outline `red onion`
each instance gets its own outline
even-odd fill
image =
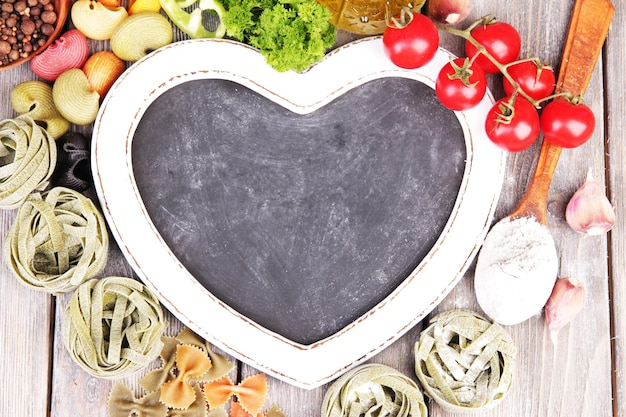
[[[445,24],[454,25],[459,23],[468,16],[472,7],[472,0],[429,0],[427,4],[427,15],[437,22]]]

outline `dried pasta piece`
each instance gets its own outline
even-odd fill
[[[128,375],[142,368],[157,357],[162,347],[161,337],[166,325],[162,309],[156,296],[140,282],[130,278],[118,277],[104,277],[106,278],[88,280],[77,288],[71,298],[63,319],[63,340],[68,351],[77,364],[94,377],[114,378]]]
[[[135,398],[133,394],[129,388],[120,382],[116,382],[111,390],[108,401],[108,411],[109,417],[127,417],[131,416],[144,417],[165,417],[168,411],[167,406],[159,402],[158,393],[151,393],[139,399]]]
[[[225,377],[204,384],[203,391],[210,408],[222,407],[232,395],[236,396],[239,402],[244,409],[253,416],[258,414],[265,401],[267,390],[267,380],[265,374],[256,374],[245,379],[237,385],[233,384],[229,377]]]
[[[209,342],[199,336],[188,328],[184,326],[183,328],[176,337],[176,338],[180,343],[194,345],[204,350],[211,360],[212,365],[210,369],[203,375],[190,379],[191,382],[199,383],[212,381],[220,378],[226,375],[234,366],[227,358],[214,352]]]
[[[395,369],[384,365],[372,364],[365,364],[351,370],[335,381],[329,388],[324,397],[322,405],[322,417],[384,416],[393,417],[427,417],[427,410],[423,396],[415,382]]]
[[[161,339],[163,346],[160,355],[163,363],[162,367],[149,372],[140,379],[139,384],[146,392],[151,392],[158,391],[165,382],[175,377],[174,371],[176,364],[176,349],[179,343],[176,338],[164,336]]]
[[[286,417],[284,413],[280,407],[276,404],[273,404],[270,408],[265,414],[265,417]]]
[[[207,415],[207,417],[229,417],[228,414],[224,408],[216,408],[214,409],[210,409]]]
[[[193,388],[195,396],[195,400],[193,402],[189,407],[185,409],[181,409],[171,408],[168,414],[168,417],[206,417],[206,404],[202,395],[200,386],[196,384]]]
[[[429,327],[423,330],[415,347],[415,372],[427,395],[434,400],[444,409],[451,412],[468,412],[487,409],[496,405],[505,397],[511,387],[516,351],[513,341],[500,325],[493,323],[476,313],[468,310],[459,309],[445,312],[434,317],[431,321]]]
[[[193,403],[196,398],[193,388],[187,379],[206,373],[211,366],[211,361],[206,355],[204,351],[197,347],[189,345],[178,345],[176,351],[176,360],[177,374],[174,379],[163,384],[160,396],[160,401],[173,408],[186,409]]]
[[[232,400],[230,406],[230,410],[229,417],[255,417],[255,416],[248,412],[243,408],[239,402]],[[256,417],[264,417],[260,412]]]
[[[56,145],[53,138],[29,116],[21,115],[14,119],[6,119],[0,122],[0,208],[11,209],[18,208],[31,192],[45,189],[56,164]]]
[[[60,187],[56,187],[45,193],[32,193],[19,208],[16,219],[7,236],[4,251],[6,263],[20,282],[34,289],[55,293],[63,293],[73,290],[86,280],[93,278],[102,272],[107,260],[109,245],[109,237],[104,218],[98,209],[90,199],[71,189]]]

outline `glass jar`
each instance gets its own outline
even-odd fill
[[[414,2],[409,0],[316,0],[320,3],[326,6],[333,15],[333,23],[338,29],[357,34],[368,35],[382,34],[386,26],[386,22],[385,17],[387,4],[391,15],[396,15],[400,13],[400,9],[404,6],[412,7]]]

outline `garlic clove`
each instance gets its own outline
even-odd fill
[[[590,168],[586,179],[583,184],[574,194],[568,203],[565,214],[566,220],[570,227],[577,232],[587,235],[599,235],[607,232],[613,228],[615,221],[615,213],[613,208],[605,193],[604,189],[593,177]]]
[[[556,334],[559,330],[572,321],[572,320],[583,308],[585,299],[586,291],[582,283],[578,279],[571,277],[558,279],[555,284],[553,290],[545,306],[544,312],[545,314],[545,321],[550,331],[554,342]]]
[[[437,22],[448,25],[456,25],[465,19],[469,14],[472,8],[472,0],[430,0],[427,4],[426,14],[432,19]]]

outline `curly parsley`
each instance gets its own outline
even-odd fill
[[[278,71],[283,72],[289,70],[302,72],[323,58],[328,48],[332,46],[335,40],[336,30],[330,21],[331,15],[329,10],[315,0],[223,0],[223,4],[226,10],[223,21],[226,27],[226,35],[246,43],[260,50],[270,65]]]

